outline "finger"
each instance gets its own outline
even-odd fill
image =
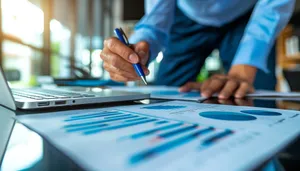
[[[204,81],[201,86],[200,91],[202,92],[206,89],[207,89],[211,81],[211,79],[207,79],[209,80]]]
[[[103,66],[103,68],[111,74],[120,75],[123,77],[127,77],[126,78],[138,80],[139,78],[136,73],[132,73],[125,71],[122,70],[106,63],[104,63]]]
[[[225,75],[219,74],[215,74],[210,78],[219,79],[227,79],[227,76]]]
[[[253,106],[253,101],[249,99],[240,99],[236,98],[234,99],[236,104],[239,106]]]
[[[248,93],[254,93],[255,92],[255,88],[251,85],[249,90]]]
[[[137,79],[133,79],[126,77],[124,77],[124,76],[113,73],[110,73],[110,78],[115,81],[119,82],[123,82],[134,81]]]
[[[181,87],[179,89],[180,92],[187,92],[193,90],[200,90],[201,86],[201,83],[195,82],[189,82],[187,83]]]
[[[216,104],[216,103],[215,99],[208,99],[202,102],[203,103],[212,104]]]
[[[218,99],[218,101],[220,104],[229,105],[235,105],[233,101],[228,99]]]
[[[240,86],[236,92],[235,94],[235,98],[244,98],[246,94],[250,91],[253,91],[254,88],[248,83],[246,82],[242,82]]]
[[[139,58],[138,56],[131,48],[126,45],[125,45],[120,41],[117,38],[113,37],[104,41],[104,45],[106,49],[106,46],[110,51],[120,56],[121,57],[125,60],[131,63],[139,63]]]
[[[142,65],[146,65],[147,61],[148,63],[149,57],[149,44],[145,41],[140,41],[142,42],[138,42],[138,43],[133,45],[132,47],[135,52],[137,53],[140,58],[141,62]]]
[[[201,95],[208,98],[212,96],[215,93],[219,92],[225,84],[226,81],[225,80],[217,79],[212,79],[207,87],[207,88],[204,89],[204,87],[202,92],[201,90]]]
[[[202,84],[200,89],[201,95],[201,96],[206,97],[204,93],[202,93],[206,91],[205,90],[209,89],[209,86],[212,80],[213,79],[209,79],[203,83]]]
[[[227,99],[231,96],[234,95],[234,94],[237,89],[239,84],[238,82],[233,80],[229,80],[225,85],[219,95],[218,98],[223,99]]]
[[[209,77],[211,78],[207,80],[202,84],[201,88],[201,92],[202,92],[206,89],[210,88],[210,82],[215,79],[218,79],[222,81],[222,80],[225,81],[226,81],[227,77],[223,75],[219,74],[215,74],[211,77]]]
[[[113,66],[113,67],[118,68],[123,71],[125,71],[129,73],[136,74],[136,73],[131,63],[130,63],[119,56],[108,49],[104,49],[101,53],[100,55],[102,60],[106,63]],[[149,70],[148,69],[144,67],[143,69],[145,74],[149,74]]]
[[[134,67],[133,69],[132,64],[123,59],[119,56],[108,49],[104,49],[101,53],[100,55],[102,60],[109,65],[111,65],[115,67],[116,68],[120,68],[122,70],[129,72],[134,73]]]
[[[141,65],[141,66],[143,70],[145,75],[148,76],[150,73],[149,69],[147,67],[143,65]]]

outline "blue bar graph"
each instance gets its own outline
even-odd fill
[[[154,124],[158,125],[168,123],[168,121],[164,120],[163,121],[159,121]]]
[[[138,117],[138,118],[126,120],[123,122],[131,122],[138,121],[142,120],[149,119],[148,117]]]
[[[98,116],[110,114],[124,114],[122,112],[114,111],[108,111],[106,112],[101,112],[89,114],[77,115],[72,116],[69,118],[83,118],[85,117],[96,116],[94,115]]]
[[[78,123],[70,124],[63,127],[67,128],[79,127],[84,126],[94,125],[96,124],[105,123],[109,122],[122,120],[134,118],[136,118],[139,116],[126,116],[128,117],[124,117],[112,119],[100,120],[88,122],[80,123]]]
[[[195,139],[201,135],[203,135],[210,132],[214,130],[213,126],[205,129],[199,130],[193,133],[182,137],[172,141],[166,143],[155,147],[137,154],[134,154],[129,160],[130,163],[133,164],[137,164],[141,162],[156,156],[161,153],[168,151],[174,148],[178,147],[191,141]]]
[[[149,120],[144,120],[136,122],[131,123],[127,123],[114,126],[107,127],[103,128],[96,129],[88,131],[85,131],[84,134],[87,135],[98,133],[102,131],[111,130],[113,130],[123,128],[137,125],[146,123],[151,122],[157,121],[157,119],[147,119]]]
[[[205,149],[213,145],[222,139],[234,133],[232,130],[224,130],[221,132],[215,132],[215,127],[205,127],[201,129],[198,124],[188,123],[178,121],[174,121],[167,119],[163,119],[155,117],[135,114],[137,113],[112,110],[114,111],[108,111],[96,113],[71,116],[63,121],[67,124],[62,128],[68,133],[79,133],[85,136],[92,135],[108,131],[117,131],[123,128],[128,128],[139,125],[142,127],[144,131],[137,131],[140,127],[133,128],[127,130],[132,132],[125,135],[121,135],[117,137],[117,140],[137,141],[143,138],[149,137],[149,139],[144,139],[151,144],[152,140],[160,140],[155,145],[132,155],[128,160],[129,164],[135,165],[171,150],[184,145],[195,140],[200,136],[205,135],[210,133],[214,133],[213,136],[210,136],[200,142],[200,150]],[[155,106],[145,107],[141,109],[146,109],[155,110],[153,109],[164,110],[177,109],[184,108],[184,106],[159,105]],[[147,127],[150,126],[150,128],[146,130],[143,124],[148,124]]]
[[[98,128],[102,128],[110,125],[108,124],[97,124],[99,125],[95,125],[86,127],[78,127],[66,129],[66,132],[70,133],[75,132],[84,131],[93,129]]]
[[[176,124],[172,124],[165,126],[160,127],[145,131],[141,132],[125,137],[125,140],[127,138],[136,139],[144,137],[150,135],[155,134],[156,132],[165,130],[170,129],[183,125],[183,123],[174,123]],[[124,138],[120,138],[123,139],[124,139]]]
[[[216,135],[205,140],[200,144],[203,146],[209,146],[215,143],[219,140],[226,137],[227,136],[228,136],[234,133],[234,132],[230,130],[226,130]]]
[[[193,125],[181,128],[165,133],[158,135],[159,138],[165,138],[165,139],[170,137],[175,136],[182,133],[190,131],[197,128],[199,126],[196,124]]]
[[[93,114],[85,115],[73,116],[65,120],[66,122],[79,120],[86,119],[98,118],[99,117],[110,116],[124,114],[120,112],[108,112],[106,113],[101,113]]]
[[[125,117],[130,116],[134,116],[136,115],[127,114],[123,114],[125,115],[120,115],[114,116],[104,117],[104,119],[112,119]]]
[[[138,115],[134,113],[129,112],[109,111],[104,111],[106,112],[102,112],[89,114],[70,116],[69,118],[65,119],[66,125],[62,128],[64,128],[66,132],[70,133],[77,132],[83,133],[85,135],[95,134],[96,133],[109,130],[115,130],[128,127],[142,124],[150,122],[156,122],[163,121],[156,118],[141,116]],[[165,124],[168,121],[164,121]]]

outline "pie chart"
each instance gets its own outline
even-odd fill
[[[199,113],[200,116],[206,118],[218,120],[233,121],[249,121],[258,119],[254,116],[244,114],[236,112],[218,111],[206,111],[208,112],[203,112]]]
[[[240,112],[253,115],[268,116],[278,116],[282,115],[281,113],[277,112],[270,111],[258,110],[243,110]]]

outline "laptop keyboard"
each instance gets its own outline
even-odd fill
[[[65,99],[76,98],[80,98],[95,97],[95,95],[83,93],[79,93],[62,91],[56,90],[42,89],[38,89],[34,88],[36,89],[12,89],[12,93],[15,98],[27,98],[35,100],[57,99]]]

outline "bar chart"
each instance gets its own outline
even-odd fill
[[[135,114],[136,113],[119,111],[111,110],[113,111],[107,111],[90,114],[86,114],[71,116],[65,120],[66,125],[63,127],[67,133],[75,133],[73,132],[81,133],[84,135],[90,135],[106,131],[113,130],[117,130],[123,128],[139,125],[153,122],[154,124],[152,125],[157,125],[165,123],[167,123],[167,121],[160,119],[160,120],[156,118],[139,115]],[[159,122],[154,122],[157,121]]]
[[[70,116],[64,120],[65,124],[63,128],[67,133],[78,133],[84,136],[96,135],[99,133],[111,131],[116,131],[135,126],[140,126],[135,130],[143,129],[145,125],[150,123],[152,125],[146,130],[140,131],[136,131],[133,133],[128,132],[126,135],[120,134],[117,140],[120,144],[127,141],[133,142],[142,139],[146,139],[150,142],[148,143],[155,142],[150,148],[146,148],[136,153],[131,154],[127,162],[132,165],[136,165],[155,157],[182,146],[192,141],[197,141],[198,138],[208,134],[212,135],[198,142],[201,150],[208,148],[224,138],[233,134],[233,130],[220,130],[216,131],[216,128],[197,124],[183,122],[139,114],[127,111],[110,110],[112,111],[106,111],[94,113]],[[180,106],[158,105],[146,108],[151,110],[161,108],[166,110],[171,109],[169,110],[180,108],[182,107]]]
[[[75,161],[82,163],[86,170],[183,170],[220,170],[230,166],[230,170],[244,170],[250,166],[255,165],[256,158],[262,156],[252,151],[271,153],[270,148],[275,149],[279,145],[290,141],[285,135],[298,126],[299,111],[285,111],[246,107],[242,109],[238,107],[196,103],[192,102],[174,101],[173,102],[155,103],[148,105],[134,105],[130,106],[71,111],[44,115],[30,115],[22,117],[22,123],[43,135],[47,135],[53,144],[57,144],[58,148],[68,154]],[[296,136],[297,129],[288,137]],[[251,162],[244,164],[245,158]],[[218,160],[218,166],[214,162]]]

